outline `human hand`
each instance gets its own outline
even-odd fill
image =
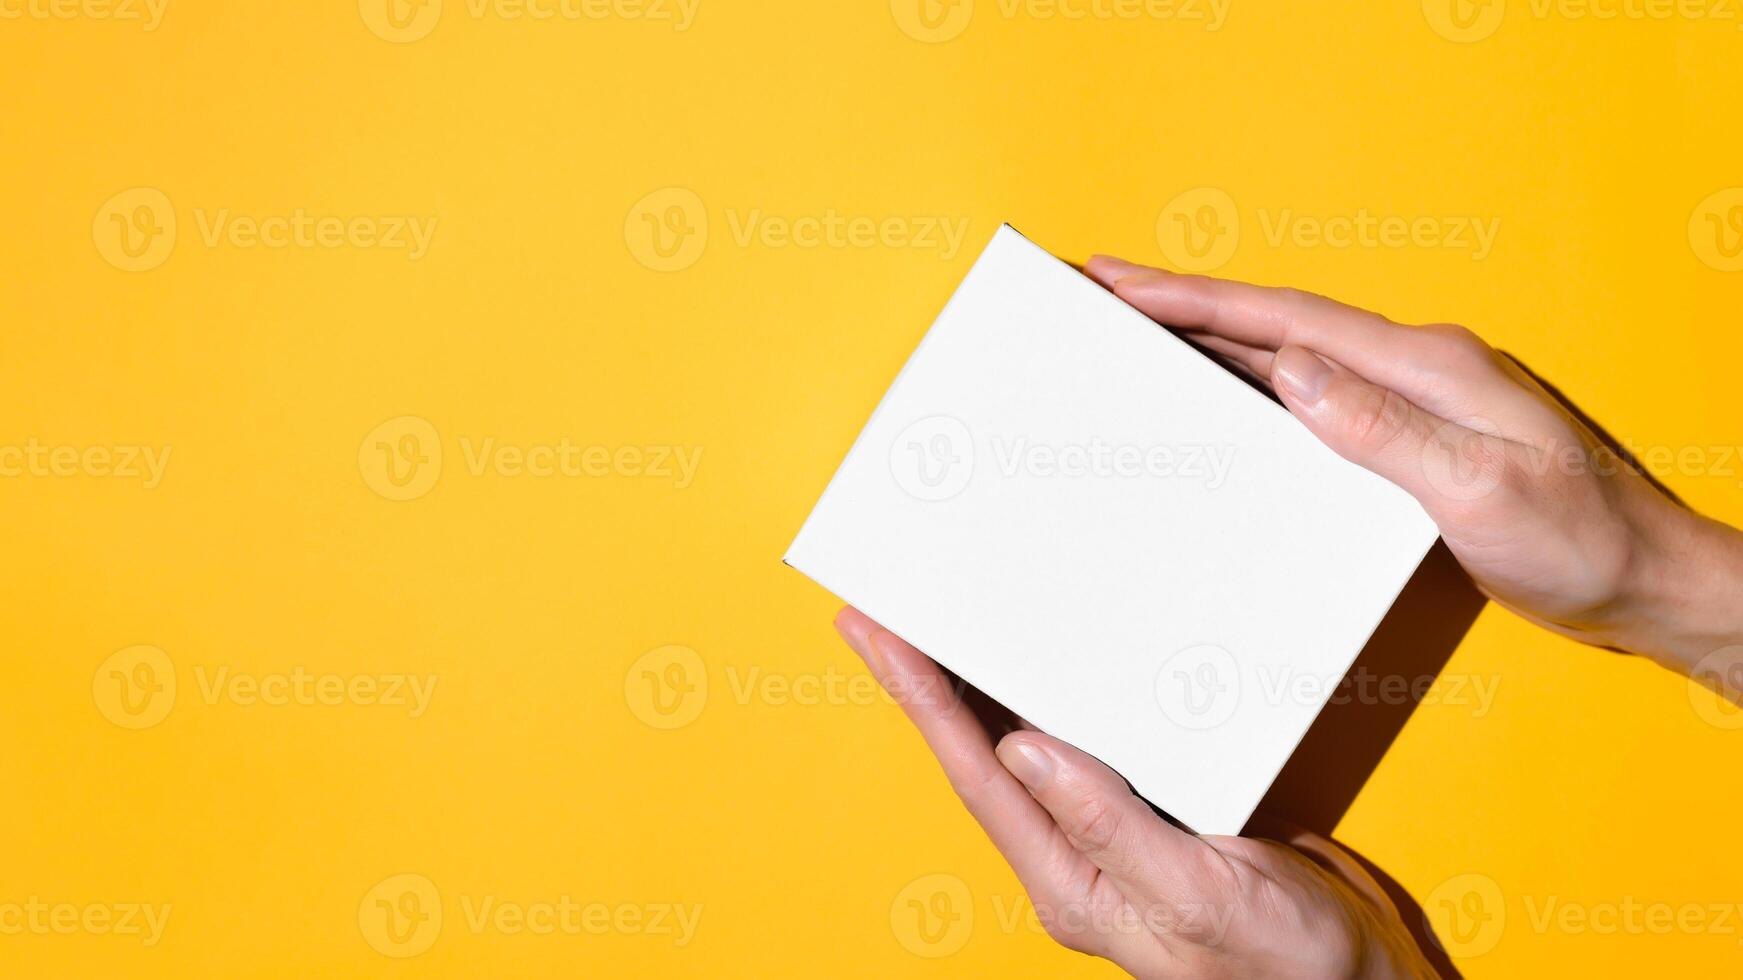
[[[1377,883],[1341,849],[1314,834],[1278,825],[1274,840],[1190,835],[1161,820],[1109,767],[1058,740],[1034,731],[971,689],[964,688],[926,656],[853,609],[844,609],[835,622],[839,631],[914,722],[963,802],[1016,872],[1049,934],[1069,948],[1109,959],[1138,977],[1435,977],[1396,910]]]
[[[1587,643],[1644,654],[1685,672],[1713,651],[1743,643],[1743,534],[1684,509],[1627,462],[1523,368],[1464,327],[1442,324],[1412,328],[1314,294],[1167,272],[1097,255],[1084,270],[1136,309],[1250,372],[1276,392],[1285,407],[1332,449],[1413,494],[1439,527],[1450,549],[1486,595],[1534,622]]]

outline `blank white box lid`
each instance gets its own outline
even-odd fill
[[[1200,834],[1236,834],[1240,830],[1438,535],[1434,524],[1406,492],[1333,454],[1281,406],[1005,225],[998,230],[867,423],[785,556],[787,562],[1033,724],[1107,762],[1151,802]]]

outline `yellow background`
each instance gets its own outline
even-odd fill
[[[355,0],[265,3],[171,0],[157,30],[74,6],[70,20],[8,0],[0,28],[3,133],[0,445],[173,446],[162,484],[92,474],[0,477],[4,651],[0,903],[170,903],[161,943],[107,934],[0,934],[0,969],[13,976],[942,975],[1107,975],[1009,915],[1021,893],[895,709],[847,680],[863,672],[829,627],[837,602],[778,561],[853,435],[999,220],[1073,261],[1099,250],[1159,263],[1158,215],[1182,191],[1217,187],[1236,205],[1242,233],[1221,274],[1311,287],[1409,319],[1467,322],[1555,381],[1605,424],[1642,447],[1737,446],[1738,277],[1699,235],[1701,201],[1743,182],[1738,21],[1580,16],[1510,0],[1489,35],[1455,43],[1434,6],[1231,1],[1221,28],[1176,17],[1052,19],[983,0],[932,42],[904,1],[703,0],[687,30],[644,16],[518,21],[453,0],[403,44],[375,34]],[[1446,670],[1500,680],[1492,712],[1447,703],[1420,708],[1339,828],[1339,837],[1423,899],[1449,879],[1479,874],[1501,889],[1506,926],[1491,949],[1458,960],[1469,977],[1735,974],[1743,925],[1647,936],[1535,927],[1531,907],[1743,902],[1738,732],[1708,723],[1677,677],[1555,638],[1488,608]],[[473,475],[461,439],[519,445],[684,446],[703,453],[695,478]],[[539,936],[470,929],[462,903],[559,901],[703,906],[692,941],[638,932]],[[1264,230],[1291,215],[1464,216],[1499,222],[1493,251],[1272,243]],[[436,219],[427,255],[376,246],[246,248],[200,231],[219,214],[261,217],[307,215]],[[203,695],[200,676],[290,674],[436,676],[427,713],[366,703],[253,705]],[[967,222],[964,247],[799,247],[734,234],[751,217],[830,214]],[[446,913],[427,951],[399,960],[373,950],[359,910],[378,883],[404,873],[432,882]],[[150,271],[124,272],[106,259],[104,202],[132,187],[161,191],[178,220],[173,253]],[[99,665],[142,643],[173,662],[179,687],[161,723],[133,731],[104,716]],[[396,503],[372,490],[365,437],[405,415],[438,432],[443,467],[427,495]],[[692,265],[655,272],[637,203],[665,187],[693,191],[709,227]],[[692,650],[709,687],[687,723],[666,730],[636,692],[670,645]],[[922,878],[974,917],[941,947],[904,935],[904,888]],[[1737,462],[1662,473],[1697,508],[1743,522]],[[841,684],[818,705],[743,686],[770,677]]]

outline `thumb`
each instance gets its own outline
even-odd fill
[[[1198,838],[1168,824],[1130,790],[1125,781],[1103,763],[1057,739],[1038,732],[1024,731],[1006,735],[995,750],[1000,761],[1048,812],[1071,845],[1110,878],[1129,902],[1162,904],[1188,902],[1206,893],[1203,870],[1221,862],[1221,856]]]
[[[1336,453],[1397,485],[1416,498],[1444,528],[1446,518],[1457,519],[1464,505],[1482,500],[1502,487],[1509,468],[1509,445],[1505,440],[1435,416],[1394,391],[1374,384],[1337,363],[1303,347],[1286,346],[1278,351],[1271,366],[1271,382],[1288,410]]]

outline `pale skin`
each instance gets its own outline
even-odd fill
[[[1645,656],[1681,673],[1730,676],[1743,665],[1743,533],[1684,508],[1620,458],[1525,370],[1462,326],[1408,326],[1313,294],[1168,272],[1097,255],[1084,271],[1127,303],[1254,377],[1330,449],[1412,493],[1436,522],[1449,548],[1484,595],[1534,623],[1594,646]],[[855,610],[845,609],[835,625],[916,725],[966,806],[1012,866],[1053,938],[1069,948],[1104,957],[1138,977],[1431,977],[1435,974],[1390,899],[1353,858],[1320,836],[1258,816],[1244,837],[1195,836],[1162,820],[1112,771],[1090,756],[997,711],[917,650]]]

